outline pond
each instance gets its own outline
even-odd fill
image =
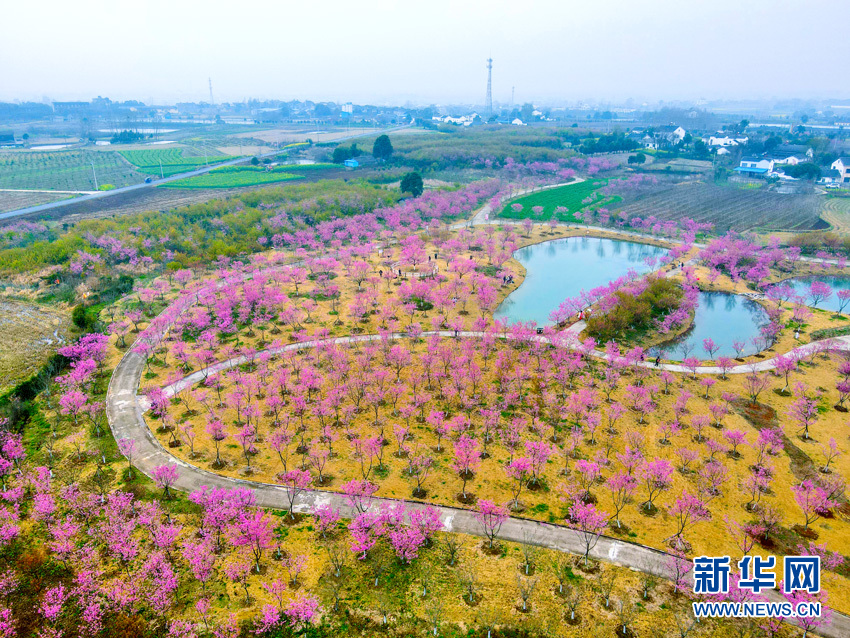
[[[710,358],[703,348],[703,340],[710,338],[720,347],[713,357],[736,357],[733,342],[738,341],[745,343],[744,355],[756,354],[759,350],[751,339],[760,335],[760,327],[768,322],[767,313],[761,305],[740,295],[721,292],[700,292],[693,325],[690,330],[668,344],[651,349],[653,356],[660,353],[663,358],[683,359],[687,349],[688,355],[703,360]]]
[[[630,269],[642,274],[650,271],[651,267],[644,262],[648,258],[660,258],[669,253],[667,249],[635,242],[593,237],[572,237],[544,242],[519,249],[512,255],[526,268],[526,276],[519,288],[510,294],[497,309],[494,315],[497,319],[507,319],[510,323],[534,321],[539,325],[551,324],[549,316],[565,299],[579,295],[581,291],[598,287],[627,274]]]
[[[839,290],[846,290],[850,289],[850,277],[844,276],[811,276],[791,279],[783,282],[793,288],[796,294],[804,298],[804,303],[811,305],[811,301],[808,295],[810,287],[813,281],[819,281],[825,283],[831,288],[832,292],[827,299],[819,301],[817,307],[822,309],[831,310],[837,313],[839,306],[839,301],[837,294]],[[849,304],[845,306],[845,311],[850,305]]]

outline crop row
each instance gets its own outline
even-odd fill
[[[0,153],[0,188],[22,189],[77,190],[95,190],[95,172],[98,185],[112,184],[118,187],[140,182],[142,176],[117,153],[111,151],[69,150],[56,151],[19,151]]]
[[[621,207],[620,212],[629,217],[647,217],[651,215],[663,220],[677,220],[689,218],[702,223],[712,223],[718,231],[734,230],[741,231],[759,228],[776,230],[780,229],[807,230],[818,228],[820,224],[820,203],[815,195],[793,195],[762,191],[752,191],[709,184],[696,184],[690,183],[676,186],[640,197],[632,203]]]
[[[213,170],[207,173],[172,182],[161,186],[168,188],[189,188],[194,189],[217,188],[232,188],[277,183],[301,178],[301,176],[279,171],[267,171],[257,170],[252,167],[239,167],[231,166]]]

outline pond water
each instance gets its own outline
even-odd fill
[[[526,269],[526,277],[518,289],[511,293],[496,310],[494,317],[512,322],[521,321],[533,321],[540,325],[551,324],[549,316],[565,299],[577,296],[583,290],[588,290],[603,285],[626,274],[630,269],[642,274],[652,270],[644,261],[648,258],[660,258],[668,253],[667,249],[635,242],[592,237],[571,237],[549,241],[519,249],[513,255]]]
[[[839,305],[839,301],[837,297],[837,292],[843,289],[845,290],[850,289],[850,277],[844,276],[816,276],[791,279],[784,282],[792,287],[798,295],[802,296],[807,304],[811,305],[811,301],[808,297],[809,289],[813,281],[820,281],[825,283],[832,289],[832,293],[828,299],[820,301],[817,306],[818,308],[830,310],[837,312]],[[845,311],[850,307],[850,303],[845,306]]]
[[[720,292],[700,292],[693,325],[690,330],[673,341],[660,347],[651,349],[652,355],[659,354],[666,358],[683,359],[685,349],[689,350],[688,355],[702,360],[710,358],[703,348],[703,339],[710,338],[720,347],[714,356],[736,357],[733,342],[740,341],[746,344],[744,355],[755,354],[759,349],[752,343],[752,338],[758,336],[760,327],[768,322],[767,312],[759,304],[740,295]]]

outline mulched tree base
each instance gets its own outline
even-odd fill
[[[281,517],[281,522],[288,526],[294,526],[299,524],[305,519],[306,515],[299,513],[294,513],[294,518],[288,513]]]
[[[477,500],[474,494],[470,493],[465,494],[459,493],[456,496],[456,500],[461,503],[465,505],[470,505],[474,504]]]
[[[478,594],[474,596],[472,602],[467,594],[462,596],[463,602],[469,607],[477,607],[483,599],[482,595]]]
[[[804,538],[815,540],[819,539],[819,534],[811,528],[806,529],[801,525],[794,525],[791,529],[797,534]]]

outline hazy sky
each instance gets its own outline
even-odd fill
[[[151,102],[207,100],[207,78],[211,76],[216,101],[238,101],[247,97],[393,103],[483,102],[486,83],[485,58],[493,56],[493,97],[507,103],[515,85],[516,101],[643,100],[797,97],[850,97],[850,2],[843,0],[518,0],[389,1],[371,0],[253,0],[249,2],[211,0],[4,0],[0,52],[0,99],[86,99],[98,95]]]

